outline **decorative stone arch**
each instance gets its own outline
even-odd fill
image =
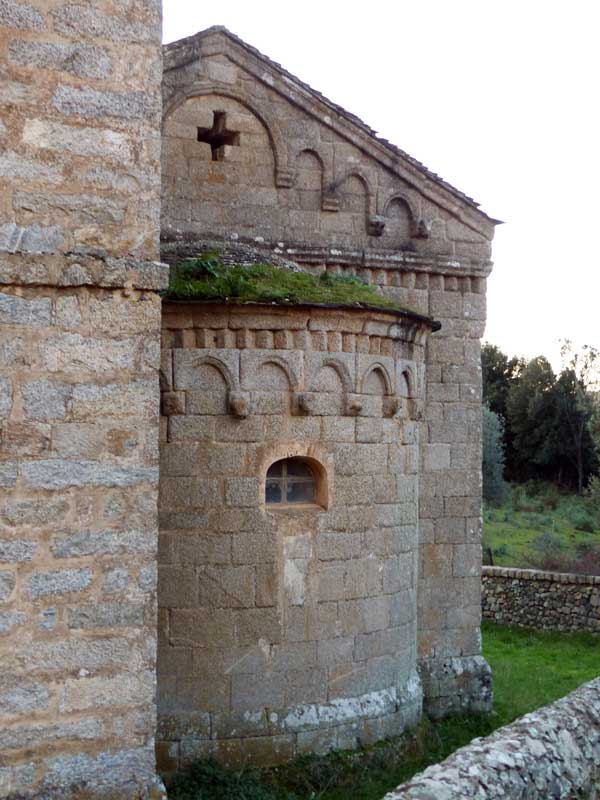
[[[292,186],[294,181],[294,170],[289,166],[286,141],[276,120],[256,108],[253,98],[242,91],[230,87],[200,84],[192,84],[185,89],[176,92],[163,109],[163,121],[185,102],[194,97],[208,96],[223,97],[237,101],[255,116],[266,130],[273,154],[275,167],[275,185],[279,188],[288,188]]]
[[[385,390],[384,396],[390,397],[394,395],[394,388],[392,379],[385,365],[380,362],[375,362],[368,367],[360,380],[359,387],[359,392],[364,394],[364,388],[368,379],[373,372],[376,372],[381,375],[384,384]]]
[[[371,219],[375,218],[375,193],[371,183],[362,170],[356,168],[352,168],[341,177],[335,180],[329,187],[329,194],[337,196],[340,188],[349,178],[354,177],[358,178],[363,185],[365,190],[366,200],[366,208],[367,226]]]
[[[330,194],[333,181],[333,173],[330,161],[323,152],[323,150],[316,145],[312,145],[309,147],[303,147],[295,151],[292,160],[294,167],[297,163],[299,158],[305,153],[309,153],[315,157],[321,165],[322,179],[322,203],[321,201],[322,210],[337,210],[337,203],[335,203],[335,208],[330,207],[332,198]]]
[[[300,377],[295,372],[292,367],[283,357],[273,354],[268,354],[260,362],[257,367],[258,370],[269,364],[273,364],[282,369],[288,379],[290,391],[295,392],[299,390],[301,383]]]
[[[394,201],[399,201],[407,208],[411,233],[413,237],[418,236],[419,220],[419,215],[413,202],[407,194],[401,191],[394,191],[388,195],[382,206],[382,216],[387,219],[389,214],[390,208]]]
[[[398,371],[399,373],[398,377],[399,379],[398,392],[400,396],[409,399],[417,398],[417,383],[413,367],[407,364],[405,364],[400,366]],[[406,388],[406,393],[401,392],[404,385]]]
[[[197,360],[194,360],[193,367],[196,368],[206,365],[214,367],[221,375],[225,382],[227,390],[230,393],[238,391],[239,387],[237,378],[233,374],[227,365],[222,361],[214,356],[206,355],[200,355]]]
[[[334,358],[329,358],[324,360],[316,374],[317,376],[324,367],[330,367],[335,371],[340,379],[344,391],[346,395],[352,393],[354,389],[353,384],[353,380],[347,367],[344,363]],[[314,391],[316,389],[310,389]]]

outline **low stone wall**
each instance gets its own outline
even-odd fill
[[[585,630],[593,632],[600,632],[600,577],[586,576],[530,570],[484,567],[482,573],[482,607],[483,619],[503,624],[509,624],[545,630]]]
[[[440,764],[433,766],[385,796],[384,800],[493,800],[497,798],[527,800],[547,800],[551,798],[584,798],[595,800],[600,796],[600,677],[584,685],[553,704],[526,715],[488,737],[475,740]]]

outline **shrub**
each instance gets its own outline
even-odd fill
[[[571,521],[575,529],[584,532],[593,533],[595,529],[594,520],[584,511],[575,512],[571,517]]]
[[[600,476],[593,476],[590,480],[584,494],[584,502],[587,510],[596,520],[600,520]]]
[[[169,791],[169,797],[173,800],[241,800],[279,800],[281,794],[276,795],[275,791],[261,782],[258,772],[250,770],[234,771],[223,768],[211,759],[196,761],[189,769],[175,776],[168,787]],[[293,795],[286,795],[291,799]]]

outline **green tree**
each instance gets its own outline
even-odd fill
[[[501,417],[484,404],[482,410],[482,462],[483,484],[483,497],[486,502],[492,505],[501,505],[508,495],[508,487],[504,479],[504,464],[503,421]]]
[[[556,398],[560,435],[558,439],[559,456],[565,462],[563,467],[572,472],[573,476],[569,482],[576,486],[578,493],[582,492],[590,477],[598,468],[598,444],[594,441],[593,430],[598,418],[597,397],[592,390],[597,386],[600,361],[600,354],[594,347],[584,346],[580,353],[574,351],[572,343],[567,340],[562,345],[561,351],[564,367],[556,384]]]
[[[507,413],[506,406],[509,389],[518,378],[525,365],[524,360],[517,357],[510,358],[495,345],[484,343],[481,352],[483,395],[483,401],[492,411],[506,419]]]
[[[481,349],[483,402],[495,413],[501,416],[503,424],[503,439],[505,459],[505,471],[508,479],[515,479],[515,456],[513,442],[513,433],[508,419],[507,400],[510,387],[516,383],[525,365],[525,361],[517,357],[510,358],[498,347],[486,342]]]
[[[558,443],[558,415],[555,392],[556,377],[548,360],[544,356],[539,356],[526,363],[519,376],[519,380],[512,383],[509,389],[506,406],[507,412],[507,422],[512,433],[513,460],[511,467],[511,477],[519,481],[523,481],[533,478],[557,479]]]

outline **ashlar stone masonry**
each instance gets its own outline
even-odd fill
[[[481,512],[480,463],[481,405],[480,340],[485,324],[485,290],[494,224],[476,204],[387,141],[379,139],[371,129],[226,30],[216,27],[167,46],[164,51],[163,108],[162,256],[170,262],[206,249],[206,240],[226,242],[216,248],[226,254],[236,242],[252,245],[263,259],[284,258],[315,274],[356,275],[402,305],[441,321],[441,330],[429,338],[426,348],[422,408],[417,416],[419,472],[417,631],[418,664],[424,692],[424,705],[429,714],[442,715],[450,711],[490,708],[490,671],[481,656],[480,632]],[[377,507],[377,494],[357,473],[356,489],[368,504]],[[308,441],[320,442],[324,434],[308,419],[302,423],[314,425]],[[324,341],[305,349],[345,348]],[[252,346],[262,348],[261,341],[275,341],[274,330]],[[187,329],[180,334],[193,346],[194,335]],[[247,510],[248,520],[257,509],[257,499]]]
[[[161,446],[159,593],[159,767],[171,769],[207,754],[238,765],[247,760],[274,763],[302,753],[349,747],[399,733],[420,718],[423,698],[417,668],[417,604],[419,424],[424,384],[424,344],[432,323],[417,315],[312,307],[278,308],[249,304],[217,307],[200,303],[167,303],[163,310],[163,439]],[[311,503],[269,503],[267,474],[272,464],[290,459],[310,464],[318,490]]]
[[[397,732],[421,714],[490,707],[490,674],[480,652],[480,340],[485,322],[485,293],[494,223],[475,203],[362,123],[221,27],[165,47],[161,61],[159,0],[0,2],[0,56],[4,68],[0,122],[0,797],[135,798],[161,795],[155,776],[156,691],[160,710],[159,761],[166,770],[208,751],[228,760],[274,761],[297,752],[348,746]],[[200,253],[210,239],[224,255],[233,244],[253,246],[261,258],[317,273],[357,275],[409,310],[397,315],[354,309],[164,306],[157,295],[166,285],[166,268],[158,262],[161,229],[165,261]],[[267,492],[308,492],[309,502],[297,510],[267,508]],[[163,64],[162,216],[160,220],[161,76]],[[161,543],[157,556],[159,459]]]
[[[160,791],[155,779],[156,589],[160,328],[161,303],[156,291],[165,285],[166,269],[158,263],[160,79],[160,3],[153,0],[129,3],[96,2],[87,4],[33,0],[29,3],[0,2],[0,58],[2,65],[0,124],[0,797],[138,798]]]

